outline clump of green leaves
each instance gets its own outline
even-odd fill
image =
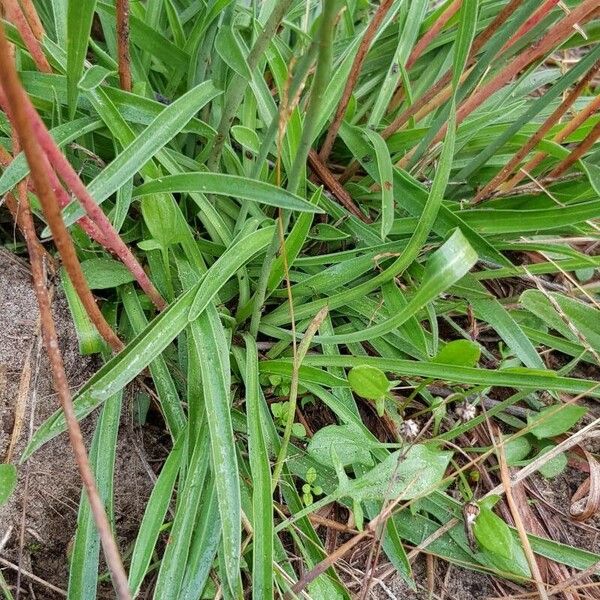
[[[61,278],[83,354],[97,354],[105,363],[75,394],[77,418],[101,411],[89,456],[110,513],[123,389],[141,375],[149,388],[134,403],[135,426],[143,426],[149,401],[160,410],[173,445],[157,479],[126,566],[131,590],[167,600],[240,596],[242,580],[260,600],[288,595],[300,579],[315,600],[351,597],[334,568],[318,570],[326,550],[306,515],[334,502],[350,508],[357,527],[386,515],[382,551],[411,586],[414,580],[404,546],[418,546],[461,512],[455,490],[480,508],[473,525],[476,548],[455,527],[437,539],[434,552],[447,561],[518,580],[531,576],[518,537],[480,493],[477,481],[461,471],[467,459],[496,477],[489,447],[448,451],[488,420],[501,428],[508,465],[516,469],[536,461],[543,476],[552,477],[566,469],[568,454],[544,458],[579,423],[585,411],[575,401],[562,405],[565,397],[597,396],[600,337],[596,280],[600,261],[595,252],[600,186],[594,79],[600,52],[596,1],[568,1],[569,12],[554,3],[471,0],[438,4],[424,0],[380,2],[267,2],[158,0],[131,4],[129,20],[132,91],[121,90],[116,11],[111,3],[86,1],[36,5],[45,34],[39,49],[17,21],[6,27],[27,94],[97,204],[135,255],[169,307],[158,313],[120,262],[76,224],[83,213],[75,203],[61,207],[86,278],[108,319],[127,347],[111,356],[66,277]],[[101,549],[87,501],[82,495],[70,565],[69,597],[95,597]],[[599,556],[530,535],[532,550],[571,568],[586,570]],[[1,161],[0,194],[8,202],[29,170],[23,155]],[[59,411],[39,427],[23,455],[24,460],[66,429]],[[16,485],[14,467],[0,468],[0,504]],[[13,149],[9,118],[0,117],[0,146]],[[473,418],[459,419],[458,402],[479,407]],[[575,62],[557,66],[558,50],[574,49]],[[403,422],[418,428],[418,437],[401,435]],[[295,419],[296,396],[310,431]],[[569,129],[573,112],[586,116],[576,129]],[[30,190],[34,215],[40,216],[35,190]],[[37,69],[43,53],[52,72]]]

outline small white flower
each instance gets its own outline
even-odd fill
[[[456,406],[455,412],[461,421],[466,422],[472,419],[476,416],[476,409],[475,405],[465,400],[464,402]]]
[[[416,438],[419,432],[419,427],[415,421],[411,419],[403,421],[403,422],[400,426],[400,434],[404,439],[409,440]]]

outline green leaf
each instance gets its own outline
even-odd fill
[[[17,471],[15,466],[10,464],[0,464],[0,506],[6,503],[12,494],[17,482]]]
[[[571,404],[562,406],[558,405],[547,407],[536,414],[528,417],[528,425],[533,427],[529,432],[539,439],[550,438],[557,436],[569,430],[574,424],[578,422],[587,411],[584,407]]]
[[[333,226],[326,223],[318,223],[311,231],[309,237],[316,240],[323,241],[338,241],[348,239],[350,235]]]
[[[83,72],[93,18],[96,6],[96,0],[68,0],[67,13],[67,89],[70,118],[74,118],[77,105],[78,93],[78,84]]]
[[[376,325],[370,326],[348,334],[338,334],[330,336],[315,336],[314,341],[320,343],[342,343],[357,342],[374,339],[396,329],[440,294],[461,279],[477,261],[477,255],[460,230],[456,230],[448,240],[435,252],[431,256],[426,266],[421,285],[403,309],[397,314]]]
[[[459,366],[474,367],[479,361],[481,350],[479,345],[471,341],[462,339],[449,342],[444,346],[432,360],[433,362],[441,364],[447,364]]]
[[[191,322],[189,328],[193,338],[201,367],[202,382],[207,422],[210,434],[211,457],[221,519],[223,552],[225,568],[225,577],[233,595],[236,596],[240,584],[239,571],[241,556],[241,510],[240,485],[235,443],[230,413],[231,395],[231,375],[228,344],[224,329],[214,307],[210,306],[197,319]]]
[[[173,447],[166,460],[157,479],[147,504],[134,546],[129,569],[129,584],[133,597],[137,595],[149,566],[159,534],[162,525],[168,509],[175,483],[181,464],[182,452],[185,446],[187,433],[183,432]]]
[[[550,479],[555,477],[562,473],[566,469],[568,462],[568,458],[566,453],[562,452],[550,460],[544,463],[537,471],[544,477]],[[537,456],[532,459],[532,461],[542,456],[546,453],[552,450],[555,444],[549,444],[543,448]]]
[[[480,506],[480,511],[473,525],[473,532],[479,544],[488,551],[509,560],[513,558],[513,539],[508,525],[490,509],[485,506]]]
[[[156,153],[173,139],[189,122],[199,109],[220,93],[210,82],[204,82],[190,90],[171,104],[165,107],[159,115],[88,185],[88,191],[98,205],[102,203],[135,175]],[[65,224],[70,225],[83,215],[83,210],[72,202],[64,211]]]
[[[273,235],[273,227],[259,230],[242,238],[230,246],[226,252],[214,263],[200,283],[188,290],[158,316],[117,355],[109,361],[82,387],[74,398],[75,415],[80,419],[86,416],[95,408],[126,385],[154,360],[188,324],[193,303],[197,308],[193,313],[193,320],[204,310],[230,277],[234,275],[245,262],[269,244]],[[45,443],[66,429],[62,411],[57,411],[39,427],[24,452],[21,460],[24,460]]]
[[[377,368],[367,365],[361,365],[351,369],[348,375],[348,382],[355,393],[364,398],[371,400],[377,400],[386,395],[390,388],[390,384],[384,372]]]
[[[248,178],[220,173],[189,173],[166,176],[156,180],[147,182],[134,190],[133,197],[139,197],[150,194],[182,192],[225,195],[290,210],[313,213],[322,213],[322,210],[296,195],[270,184]]]
[[[506,460],[508,466],[514,466],[528,456],[532,449],[531,443],[529,441],[526,436],[520,436],[509,441],[504,444],[504,449]]]
[[[430,446],[415,444],[407,450],[400,450],[390,454],[387,458],[365,474],[349,483],[348,489],[343,489],[343,495],[351,496],[353,499],[363,501],[368,500],[405,499],[412,499],[433,492],[440,483],[449,464],[451,453],[441,451]]]
[[[260,153],[260,140],[256,131],[247,127],[240,125],[236,125],[231,128],[231,133],[236,141],[240,143],[245,148],[256,154]]]
[[[374,131],[367,128],[364,133],[368,138],[373,146],[375,153],[378,168],[379,178],[379,184],[381,188],[381,239],[385,240],[393,225],[394,219],[394,201],[393,178],[393,167],[389,152],[386,144],[382,137]]]
[[[246,396],[246,413],[249,438],[249,459],[252,478],[252,496],[254,539],[252,571],[252,589],[254,598],[273,599],[273,516],[271,491],[272,487],[270,464],[261,417],[261,393],[259,385],[258,354],[255,340],[246,334],[246,367],[245,374]]]
[[[108,258],[95,258],[82,261],[81,266],[90,289],[110,289],[133,281],[134,279],[128,269],[121,263],[115,260]]]
[[[252,73],[246,60],[240,44],[232,28],[227,26],[222,26],[219,30],[215,39],[215,49],[218,54],[229,67],[244,79],[249,80],[252,78]]]
[[[329,425],[316,432],[309,442],[307,449],[308,453],[321,463],[328,466],[332,466],[331,450],[335,447],[337,456],[342,465],[360,464],[371,467],[373,463],[369,449],[370,443],[360,432],[348,425]]]

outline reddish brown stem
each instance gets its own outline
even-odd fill
[[[78,199],[87,214],[104,236],[108,250],[113,251],[130,271],[139,284],[159,310],[165,309],[166,304],[135,257],[116,231],[100,207],[96,204],[77,174],[73,168],[57,146],[29,99],[25,98],[25,109],[32,124],[32,128],[42,148],[51,164],[64,183]]]
[[[473,203],[476,204],[488,196],[505,180],[527,155],[544,137],[550,130],[570,108],[600,69],[600,61],[597,61],[589,70],[562,102],[535,133],[510,160],[499,172],[475,197]]]
[[[34,34],[28,21],[23,13],[20,5],[17,0],[4,0],[4,4],[7,18],[15,26],[19,33],[39,71],[50,74],[52,70],[46,58],[38,39]]]
[[[20,3],[24,14],[29,24],[33,34],[40,42],[42,40],[45,33],[44,29],[38,14],[31,0],[21,0]]]
[[[382,132],[382,138],[387,139],[405,124],[413,116],[432,101],[437,95],[444,92],[444,88],[449,85],[453,74],[449,69],[427,92],[405,111],[397,116]],[[523,0],[511,0],[498,14],[486,29],[479,34],[473,42],[469,55],[468,67],[472,66],[478,53],[492,37],[500,27],[516,10]],[[345,183],[357,172],[360,166],[358,162],[354,160],[340,177],[340,182]],[[390,108],[399,105],[399,99],[394,97],[391,102]],[[431,104],[432,108],[435,108],[435,104]]]
[[[129,0],[116,0],[116,20],[117,40],[118,68],[120,84],[121,88],[126,91],[131,91],[132,87],[131,69],[129,47]]]
[[[600,121],[592,129],[588,134],[572,151],[567,158],[562,161],[549,173],[549,177],[558,177],[563,174],[589,150],[600,137]]]
[[[592,12],[597,9],[597,0],[586,0],[553,27],[537,42],[526,51],[519,55],[489,82],[480,88],[464,102],[457,112],[457,125],[463,122],[465,118],[469,115],[509,81],[530,64],[542,57],[573,34],[575,25],[583,21]],[[447,123],[440,128],[430,145],[438,143],[444,138],[447,128]],[[401,163],[405,165],[410,154]]]
[[[46,172],[50,180],[50,184],[56,196],[60,206],[64,208],[70,203],[71,199],[67,193],[63,188],[56,174],[53,170],[45,154],[44,158],[46,165]],[[97,242],[108,249],[109,245],[103,233],[87,216],[83,216],[77,222],[88,235]],[[0,106],[10,118],[11,122],[13,119],[12,114],[2,90],[0,88]],[[5,167],[12,162],[12,157],[2,148],[0,152],[0,164]],[[32,190],[34,186],[29,186]]]
[[[42,260],[33,241],[35,234],[33,223],[24,194],[23,210],[28,248],[31,254],[35,290],[40,310],[40,317],[44,342],[50,361],[55,387],[63,409],[74,454],[101,540],[106,560],[112,575],[118,598],[127,600],[131,598],[128,587],[127,579],[116,543],[93,477],[79,425],[76,417],[60,352],[50,304],[44,279]],[[23,147],[43,209],[68,272],[80,277],[86,286],[72,243],[62,220],[60,209],[46,175],[42,152],[33,131],[24,103],[25,95],[10,57],[9,46],[3,28],[0,24],[0,81],[14,114],[14,128]]]
[[[371,221],[356,205],[348,193],[336,179],[326,165],[315,151],[311,149],[308,156],[309,163],[313,171],[344,207],[362,221],[369,224]]]
[[[439,16],[431,27],[416,44],[410,54],[406,64],[406,69],[409,70],[421,56],[430,43],[434,40],[443,28],[448,22],[457,12],[460,8],[463,0],[454,0]]]
[[[553,141],[560,143],[564,140],[572,133],[579,128],[580,125],[586,121],[588,117],[600,109],[600,96],[596,96],[593,100],[588,103],[581,111],[558,132]],[[502,191],[508,191],[512,189],[525,177],[527,173],[531,173],[542,161],[546,157],[546,152],[540,151],[523,167],[515,174],[511,180],[501,187]]]
[[[507,42],[503,47],[501,51],[502,52],[514,44],[523,36],[540,23],[547,14],[558,4],[560,0],[546,0],[533,14],[530,18],[525,21],[517,31]]]
[[[393,3],[393,0],[383,0],[379,6],[372,19],[366,29],[356,54],[333,120],[330,126],[322,146],[319,152],[319,156],[322,161],[326,162],[329,156],[347,108],[353,90],[374,37],[382,21]]]
[[[18,137],[30,167],[31,174],[43,211],[68,274],[88,314],[101,336],[116,350],[122,349],[123,345],[104,318],[90,291],[76,255],[75,249],[62,219],[61,211],[46,171],[47,163],[34,133],[32,120],[27,109],[28,100],[20,83],[9,53],[9,46],[4,35],[4,30],[0,26],[0,82],[5,95],[5,100],[10,108],[13,129]]]

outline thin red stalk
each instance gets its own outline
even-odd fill
[[[420,57],[428,46],[436,37],[448,22],[460,8],[463,0],[455,0],[443,13],[442,12],[432,26],[417,43],[413,49],[406,63],[406,70],[408,71]],[[404,97],[404,86],[402,81],[395,92],[393,97],[390,102],[387,111],[394,111],[400,104]]]
[[[478,203],[493,192],[512,172],[535,146],[539,143],[550,130],[566,113],[585,89],[596,74],[600,69],[600,61],[597,61],[581,79],[565,99],[545,121],[535,133],[497,174],[475,197],[473,203]]]
[[[89,217],[104,235],[108,249],[115,253],[136,279],[138,283],[159,310],[165,309],[166,304],[135,257],[116,231],[100,207],[96,204],[77,174],[73,168],[57,146],[29,99],[25,98],[25,109],[31,121],[34,133],[51,164],[64,183],[78,199]]]
[[[540,23],[547,14],[558,4],[560,0],[546,0],[533,14],[530,18],[525,21],[517,31],[507,42],[503,47],[501,51],[502,52],[513,45],[515,43],[523,36]]]
[[[44,342],[50,361],[55,387],[62,405],[74,454],[101,540],[107,564],[111,572],[118,598],[124,600],[130,600],[127,578],[116,543],[112,535],[110,525],[97,489],[73,406],[59,346],[44,278],[42,261],[32,240],[35,234],[32,218],[24,201],[26,239],[31,253],[35,290],[40,310],[40,317]],[[25,96],[10,56],[9,46],[3,28],[0,24],[0,81],[14,113],[15,121],[13,125],[21,143],[30,168],[32,177],[48,222],[68,272],[77,270],[73,266],[79,267],[78,275],[85,281],[75,254],[74,248],[62,219],[61,212],[47,177],[41,150],[25,107]]]
[[[39,71],[51,74],[52,70],[45,56],[38,39],[35,36],[17,0],[4,0],[4,4],[6,11],[6,15],[9,21],[16,27]]]
[[[0,27],[0,82],[11,110],[12,126],[22,146],[29,165],[33,182],[45,216],[68,274],[91,320],[102,337],[117,351],[124,346],[105,320],[90,291],[76,255],[75,249],[62,219],[61,211],[46,171],[47,163],[33,132],[33,124],[28,112],[25,92],[21,86],[12,61],[9,56],[8,47],[3,29]]]
[[[38,14],[31,0],[19,0],[24,14],[36,39],[42,41],[45,31]]]
[[[469,115],[509,81],[530,64],[540,58],[570,37],[574,31],[573,26],[577,24],[597,8],[597,0],[583,0],[585,1],[549,30],[544,37],[534,44],[526,51],[519,55],[489,82],[480,88],[464,102],[457,112],[457,125],[463,122],[465,118]],[[447,123],[440,128],[430,145],[438,143],[444,138],[447,128]]]
[[[567,158],[562,161],[549,173],[548,177],[559,177],[564,173],[589,150],[600,137],[600,121],[592,129],[588,134],[572,151]]]
[[[345,208],[365,223],[370,223],[371,221],[356,205],[348,193],[333,175],[324,162],[312,148],[309,152],[308,159],[312,170]]]
[[[432,26],[416,44],[410,54],[406,64],[406,69],[409,70],[421,56],[430,43],[434,40],[443,28],[448,22],[457,12],[460,8],[463,0],[454,0],[447,8],[444,12],[442,12]]]
[[[382,136],[385,140],[393,134],[413,116],[434,99],[438,94],[443,93],[445,87],[449,85],[452,75],[450,68],[430,89],[405,111],[397,116],[382,132]],[[516,10],[523,0],[511,0],[485,29],[474,40],[469,54],[468,69],[474,62],[477,54],[492,37],[500,27]],[[338,180],[342,183],[348,181],[358,170],[360,166],[358,162],[354,160]],[[401,100],[396,97],[402,91],[400,89],[391,100],[390,108],[395,108]],[[432,109],[436,107],[432,104]]]
[[[593,100],[588,103],[581,111],[558,132],[553,141],[560,143],[564,140],[572,133],[579,128],[580,125],[586,121],[588,117],[600,109],[600,96],[596,96]],[[530,173],[540,164],[547,154],[546,152],[540,151],[523,167],[514,175],[512,179],[502,186],[502,191],[507,191],[512,189],[525,177],[527,173]]]
[[[450,68],[432,88],[403,113],[397,116],[383,132],[384,138],[386,139],[408,121],[410,117],[415,115],[425,106],[450,83],[452,76],[452,72]],[[501,26],[519,6],[524,0],[511,0],[498,14],[485,30],[478,35],[473,42],[472,47],[469,53],[469,59],[467,68],[473,65],[475,61],[475,57]],[[393,98],[390,108],[394,108],[400,103]]]
[[[56,174],[53,170],[45,154],[44,158],[46,165],[46,172],[50,180],[51,186],[56,196],[60,206],[64,208],[70,203],[71,199],[62,186]],[[86,215],[80,218],[77,222],[88,235],[97,242],[108,249],[108,244],[106,238],[103,233]],[[0,106],[12,122],[13,119],[12,113],[2,90],[0,88]],[[14,159],[1,147],[0,156],[0,164],[6,167]],[[15,149],[15,154],[19,151]],[[33,191],[33,186],[29,186]]]
[[[382,21],[393,3],[393,0],[383,0],[379,6],[372,19],[366,29],[356,54],[333,120],[330,126],[322,146],[319,152],[319,156],[322,161],[326,162],[329,156],[347,108],[350,98],[374,37]]]
[[[117,38],[118,68],[120,84],[122,89],[129,92],[132,88],[131,69],[129,47],[129,0],[116,0],[116,22]]]

